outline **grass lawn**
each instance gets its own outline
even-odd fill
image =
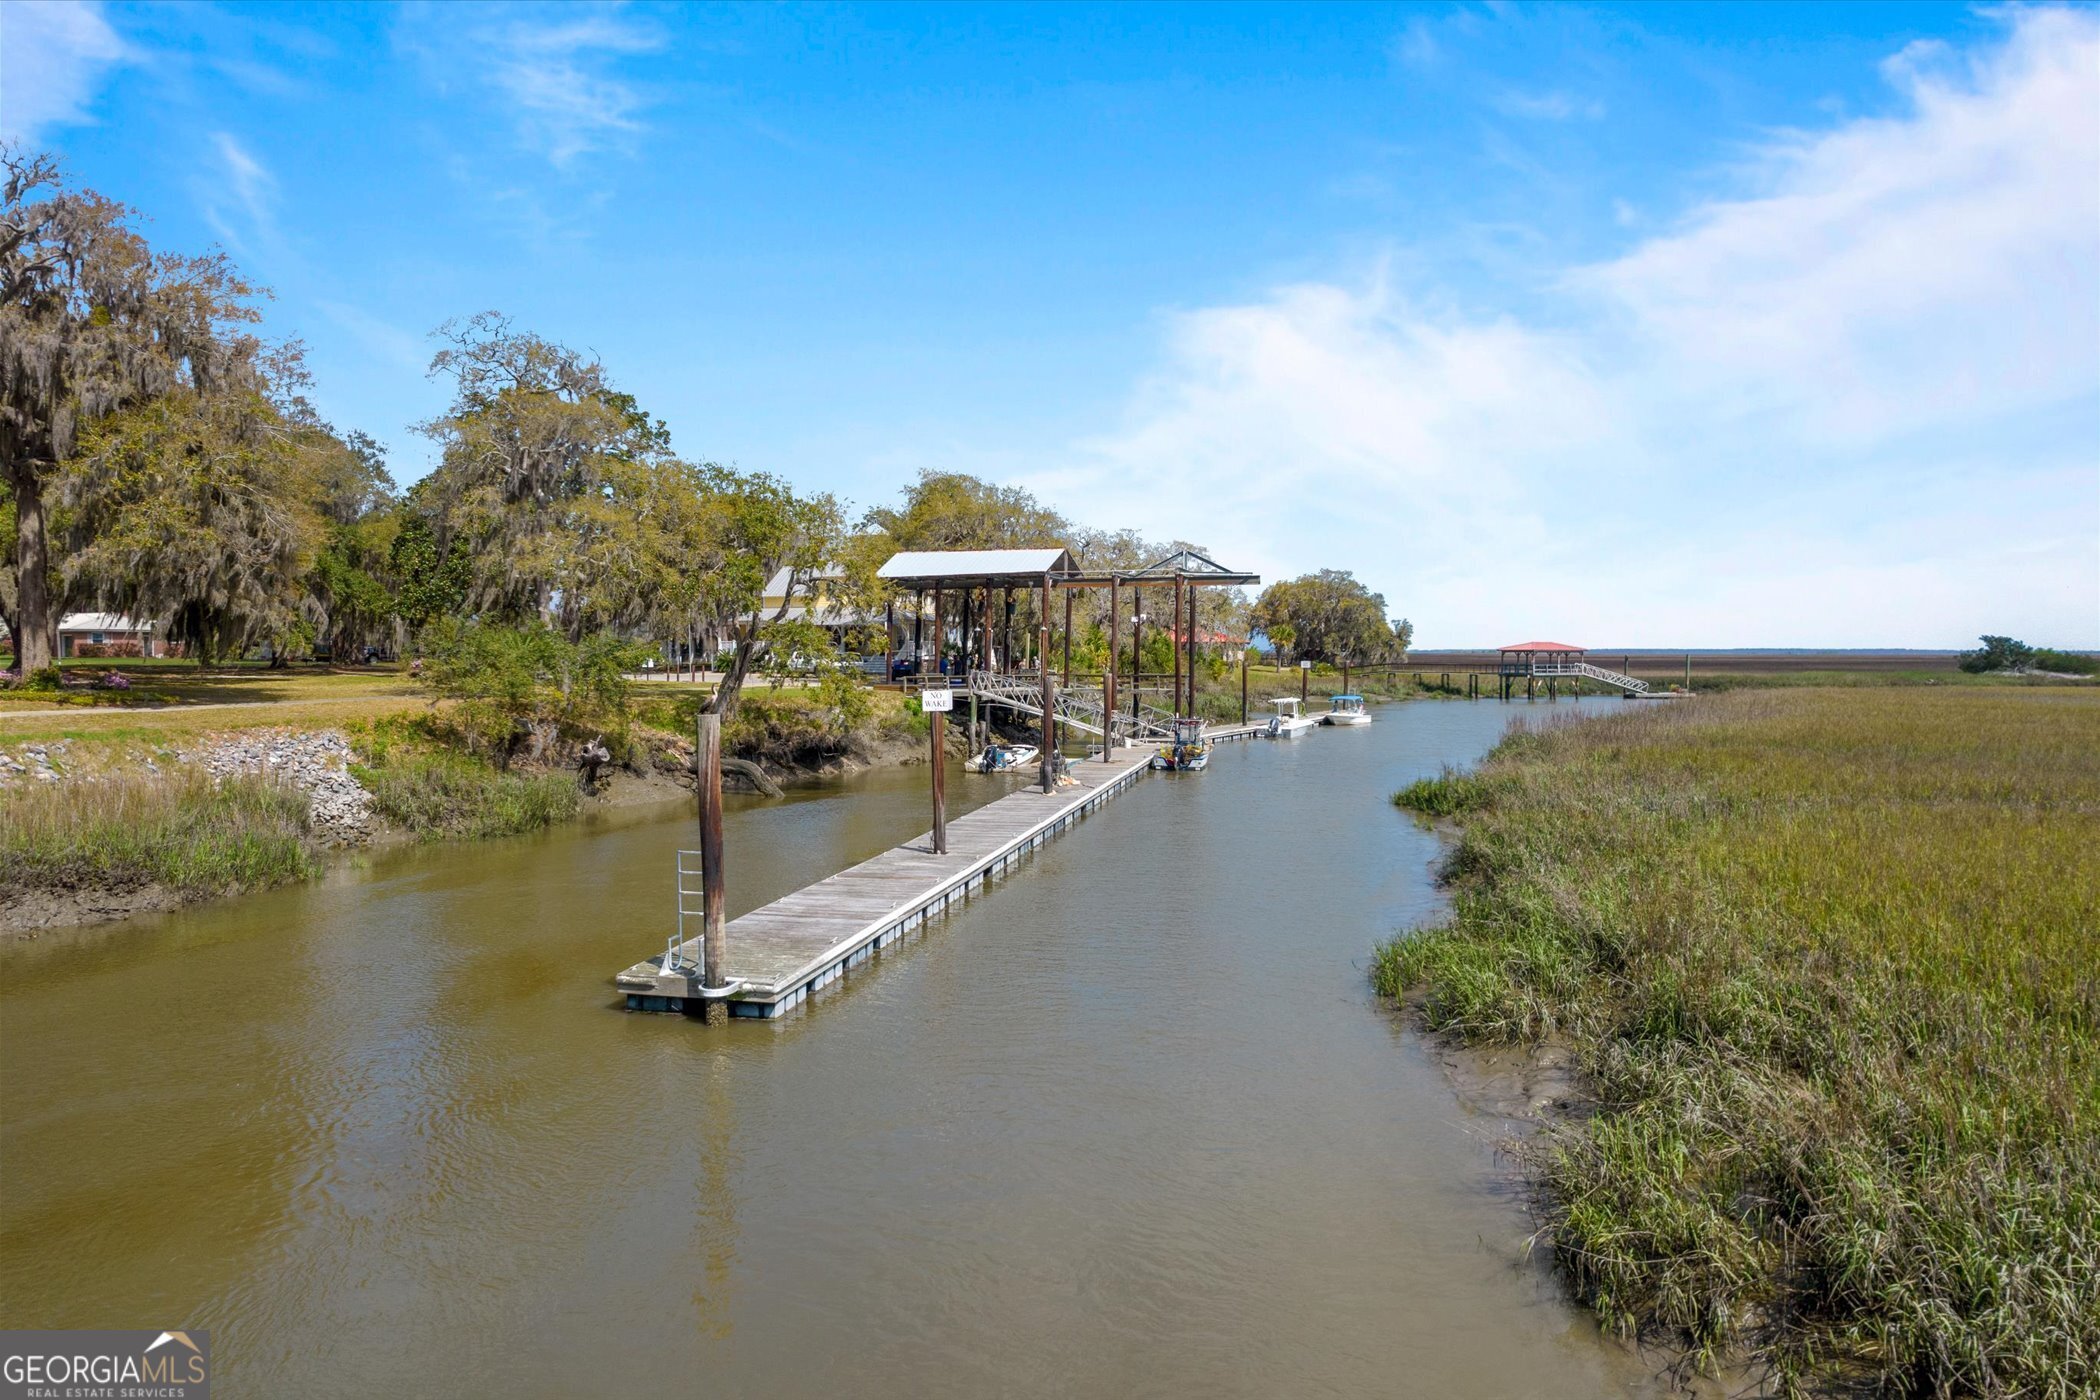
[[[53,692],[29,690],[0,691],[0,718],[12,712],[60,707],[115,708],[300,701],[413,694],[412,682],[402,667],[293,666],[274,670],[262,666],[238,665],[204,670],[188,661],[135,659],[119,661],[67,661],[60,670],[71,681],[82,682],[115,669],[132,682],[126,690],[74,688]]]
[[[169,743],[210,731],[279,726],[298,729],[327,728],[421,710],[429,701],[410,692],[375,697],[298,700],[234,706],[217,705],[155,709],[88,707],[38,711],[0,708],[0,747],[57,740],[104,740],[114,743]]]
[[[1903,1394],[2086,1396],[2100,1371],[2100,704],[2100,688],[2006,685],[1745,691],[1585,721],[1506,741],[1477,773],[1427,781],[1397,795],[1401,806],[1461,820],[1452,921],[1381,948],[1373,975],[1383,992],[1415,995],[1430,1026],[1476,1041],[1567,1040],[1598,1096],[1594,1113],[1565,1127],[1535,1153],[1552,1249],[1581,1296],[1620,1331],[1673,1333],[1707,1356],[1751,1352],[1791,1385],[1833,1391],[1854,1383]]]

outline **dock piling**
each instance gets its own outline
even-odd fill
[[[930,758],[932,801],[932,846],[935,854],[945,855],[947,851],[945,808],[945,710],[934,710],[931,715],[931,753]]]
[[[705,711],[698,716],[697,778],[703,877],[703,992],[726,987],[726,940],[721,781],[721,718],[719,712]],[[713,1025],[727,1018],[727,1010],[719,996],[702,998],[702,1019]]]

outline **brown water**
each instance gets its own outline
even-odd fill
[[[661,945],[684,815],[629,814],[540,838],[389,854],[317,884],[15,947],[0,968],[0,1326],[211,1328],[223,1396],[630,1395],[701,1389],[740,1395],[1316,1395],[1581,1396],[1649,1388],[1647,1367],[1597,1337],[1521,1250],[1527,1220],[1491,1149],[1504,1125],[1468,1114],[1426,1047],[1368,994],[1362,966],[1374,939],[1433,910],[1433,843],[1385,800],[1402,782],[1482,753],[1513,712],[1495,703],[1384,706],[1373,727],[1223,748],[1204,775],[1150,777],[998,886],[783,1024],[701,1025],[617,1010],[610,974]],[[730,814],[734,914],[923,830],[923,769],[882,772]]]

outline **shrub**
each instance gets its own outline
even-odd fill
[[[421,680],[436,696],[457,702],[450,715],[472,749],[505,769],[522,748],[533,761],[543,759],[562,735],[604,734],[624,748],[630,719],[629,688],[624,674],[639,664],[646,650],[604,632],[574,643],[544,626],[514,627],[440,619],[426,630],[424,639],[429,655]]]
[[[1979,640],[1984,644],[1979,649],[1961,654],[1958,664],[1963,671],[1978,674],[1996,671],[2020,671],[2028,668],[2034,658],[2034,649],[2015,639],[2003,636],[1984,635]]]

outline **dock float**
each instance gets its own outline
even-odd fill
[[[748,1018],[781,1017],[976,889],[984,888],[1026,854],[1051,840],[1127,788],[1147,771],[1157,744],[1116,747],[1105,763],[1099,756],[1071,763],[1077,783],[1046,794],[1033,787],[1018,790],[947,823],[948,853],[934,855],[930,832],[728,922],[725,976],[737,989],[726,1002],[731,1015]],[[630,1010],[681,1012],[700,998],[701,946],[695,938],[620,972],[615,980]],[[1243,732],[1221,733],[1216,738],[1249,737]]]

